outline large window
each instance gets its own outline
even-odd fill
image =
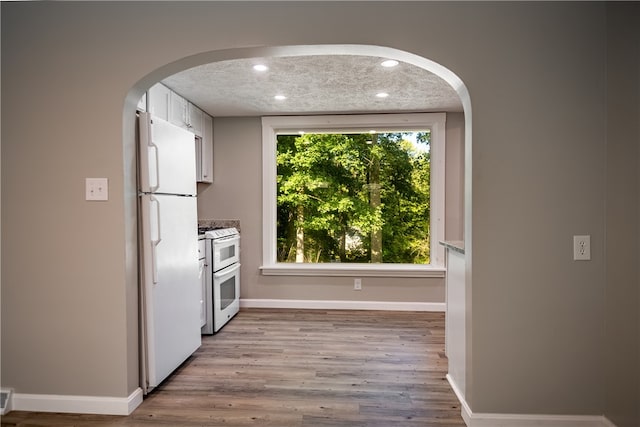
[[[421,276],[440,275],[443,264],[443,251],[438,242],[442,240],[444,223],[444,114],[386,114],[381,115],[270,117],[263,119],[263,196],[264,219],[263,274],[296,274]]]

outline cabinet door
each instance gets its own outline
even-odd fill
[[[188,126],[187,118],[188,112],[188,101],[176,93],[170,90],[169,105],[169,122],[175,125],[185,129],[190,130]]]
[[[190,130],[197,136],[203,137],[203,120],[205,113],[196,106],[189,102],[188,105],[188,125]]]
[[[200,165],[201,175],[199,178],[199,182],[209,183],[213,183],[213,118],[205,113],[203,119],[203,134],[201,143],[200,158]]]
[[[206,259],[199,259],[199,276],[201,288],[200,307],[200,327],[203,327],[206,323],[206,285],[207,281],[206,274],[207,271],[206,266]]]
[[[147,97],[147,104],[148,110],[151,114],[164,120],[169,122],[169,114],[170,96],[171,92],[170,89],[160,83],[157,83],[148,90]]]

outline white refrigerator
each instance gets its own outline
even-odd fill
[[[148,393],[168,376],[201,345],[200,308],[201,293],[199,275],[197,231],[196,168],[194,134],[147,113],[141,113],[139,119],[139,220],[140,262],[141,386],[144,392]]]

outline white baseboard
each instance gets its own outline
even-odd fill
[[[470,427],[471,425],[471,421],[469,417],[471,410],[466,402],[465,397],[462,393],[458,385],[452,377],[447,373],[446,378],[460,403],[461,403],[461,415],[467,426]]]
[[[142,403],[143,395],[141,388],[137,388],[130,396],[124,398],[68,395],[57,395],[25,394],[17,393],[13,394],[12,405],[13,410],[48,412],[56,412],[90,414],[117,415],[129,415]]]
[[[496,414],[484,413],[478,414],[470,413],[470,423],[466,421],[468,427],[607,427],[612,425],[606,421],[609,421],[603,416],[557,415],[540,415],[518,414]]]
[[[513,414],[489,413],[474,413],[470,408],[454,380],[448,374],[446,377],[461,404],[461,414],[463,419],[468,427],[617,427],[604,416],[563,415]]]
[[[276,308],[299,309],[318,309],[369,310],[402,311],[444,312],[446,307],[445,303],[407,302],[355,301],[314,300],[262,299],[240,299],[240,306],[244,308]]]

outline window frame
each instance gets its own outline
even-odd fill
[[[424,277],[444,277],[445,267],[445,254],[444,247],[438,243],[444,240],[445,220],[445,142],[446,113],[415,113],[395,114],[290,116],[262,116],[262,201],[263,215],[262,264],[260,268],[263,275],[328,276]],[[366,133],[374,129],[378,133],[420,130],[430,129],[431,133],[430,152],[431,156],[430,197],[430,242],[431,264],[307,263],[279,263],[276,256],[277,228],[276,220],[277,216],[277,134],[318,133]]]

